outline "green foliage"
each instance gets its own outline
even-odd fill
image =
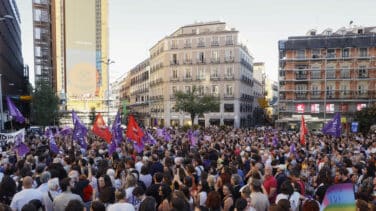
[[[375,124],[376,124],[376,106],[372,106],[370,107],[364,108],[360,111],[357,111],[355,114],[355,118],[354,120],[359,122],[359,131],[363,133],[363,134],[367,134],[369,131],[371,126]]]
[[[199,115],[203,115],[204,113],[211,112],[219,111],[219,99],[216,97],[210,95],[206,95],[200,96],[195,86],[193,86],[192,91],[190,91],[186,93],[180,91],[175,93],[176,100],[175,109],[177,110],[181,110],[190,114],[191,118],[192,124],[195,117]]]
[[[59,101],[58,97],[55,94],[52,88],[48,83],[44,82],[40,82],[36,84],[36,87],[32,95],[32,120],[33,124],[44,126],[53,125],[57,124],[59,121],[58,105]]]
[[[91,110],[89,116],[91,126],[92,124],[93,126],[96,116],[96,112],[95,107],[91,107]]]

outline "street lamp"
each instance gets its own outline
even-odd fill
[[[107,74],[108,72],[107,81],[107,116],[108,114],[107,123],[109,127],[110,121],[110,90],[109,92],[110,88],[110,82],[109,78],[110,78],[109,66],[114,63],[116,62],[110,59],[106,59],[108,60],[101,60],[101,64],[102,63],[106,64],[107,68]]]

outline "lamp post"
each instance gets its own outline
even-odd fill
[[[107,123],[109,127],[110,121],[110,90],[109,92],[110,88],[110,74],[109,70],[110,70],[109,66],[114,63],[116,62],[108,58],[107,60],[103,60],[100,62],[106,64],[107,68],[107,74],[108,72],[107,79],[107,116],[108,114]]]

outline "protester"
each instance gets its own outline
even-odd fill
[[[22,182],[23,190],[19,192],[14,195],[12,200],[10,206],[13,210],[18,211],[22,209],[24,205],[31,201],[31,200],[36,199],[40,201],[42,201],[42,196],[41,192],[37,190],[32,188],[33,182],[33,181],[32,177],[28,176],[27,176],[23,178],[23,184]]]

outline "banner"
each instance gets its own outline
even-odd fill
[[[11,133],[0,133],[0,142],[3,143],[14,143],[15,139],[16,136],[22,133],[24,133],[24,129],[21,129],[21,130]]]
[[[358,128],[359,124],[358,122],[352,122],[351,125],[351,132],[353,133],[357,133],[358,132]]]
[[[337,137],[337,138],[341,136],[342,126],[341,122],[341,118],[340,113],[336,113],[332,120],[331,120],[325,125],[324,126],[322,130],[323,134],[327,135],[331,135]]]
[[[354,193],[353,184],[349,183],[344,183],[342,184],[338,184],[330,186],[327,190],[325,194],[325,196],[322,203],[320,211],[354,211],[356,210]]]

